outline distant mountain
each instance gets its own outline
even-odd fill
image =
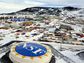
[[[59,8],[46,7],[30,7],[32,8],[27,8],[16,12],[16,13],[21,14],[22,13],[26,14],[30,13],[31,14],[35,14],[39,15],[46,14],[52,15],[56,13],[58,9],[59,11]]]
[[[77,10],[78,10],[82,8],[71,7],[72,6],[69,6],[65,7],[62,9],[70,11]]]
[[[33,14],[40,15],[44,14],[53,15],[59,15],[60,12],[62,12],[62,10],[66,10],[70,11],[79,10],[79,8],[72,7],[68,6],[68,7],[59,8],[49,7],[35,7],[27,8],[20,10],[16,12],[8,13],[3,13],[7,15],[9,15],[22,14],[26,15],[27,14]],[[3,14],[2,14],[2,15],[3,15]]]

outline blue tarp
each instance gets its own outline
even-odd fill
[[[26,19],[24,18],[12,18],[11,21],[17,21],[15,22],[20,21],[26,21]]]

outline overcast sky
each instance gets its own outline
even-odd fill
[[[84,0],[0,0],[0,13],[14,12],[28,7],[42,6],[58,7],[67,6],[81,7],[84,8]]]

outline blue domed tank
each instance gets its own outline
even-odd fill
[[[47,49],[43,46],[39,44],[35,43],[22,43],[18,45],[17,45],[15,49],[17,53],[18,53],[24,56],[28,56],[33,57],[40,56],[44,55],[47,51]]]

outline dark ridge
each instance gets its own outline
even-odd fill
[[[4,13],[0,14],[1,15],[15,15],[16,13],[17,12],[12,12],[10,13]]]
[[[71,11],[75,10],[79,10],[79,8],[68,6],[63,8],[65,10]]]

